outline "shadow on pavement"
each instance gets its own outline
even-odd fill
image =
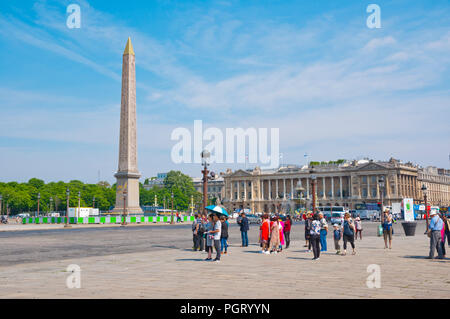
[[[177,259],[174,261],[204,261],[204,259],[202,258],[188,258],[184,259]]]
[[[312,257],[308,258],[303,258],[305,257],[301,258],[303,257],[287,257],[287,259],[303,260],[312,260]]]
[[[403,258],[418,259],[431,260],[431,259],[428,258],[428,256],[403,256]],[[434,261],[445,262],[446,260],[450,260],[450,258],[438,259],[435,257],[432,260]]]
[[[249,250],[245,251],[242,252],[246,253],[250,253],[261,254],[261,251],[257,250],[253,251],[247,251]]]

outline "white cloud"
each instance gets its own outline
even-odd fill
[[[371,40],[364,46],[363,51],[370,51],[394,44],[398,43],[397,42],[392,36],[388,36],[386,37],[380,38],[376,38]]]

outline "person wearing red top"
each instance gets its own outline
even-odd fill
[[[266,250],[268,249],[268,245],[270,232],[270,223],[268,219],[268,215],[266,214],[265,213],[262,217],[262,223],[260,227],[260,241],[262,245],[262,253],[267,254],[271,254]]]
[[[290,242],[290,234],[292,222],[291,216],[289,215],[288,214],[286,220],[284,223],[284,227],[283,232],[284,230],[284,236],[286,244],[286,249],[289,248]]]

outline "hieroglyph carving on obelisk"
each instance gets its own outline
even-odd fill
[[[139,179],[141,176],[138,170],[137,159],[136,96],[135,58],[135,56],[130,38],[129,37],[123,56],[122,86],[120,125],[119,156],[119,160],[118,171],[115,176],[117,180],[116,201],[114,212],[123,212],[125,203],[127,214],[142,213],[139,203]],[[124,203],[124,190],[126,190],[126,195]]]

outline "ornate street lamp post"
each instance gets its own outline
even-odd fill
[[[421,189],[423,193],[425,206],[426,225],[426,228],[425,233],[427,233],[429,225],[428,214],[427,196],[427,188],[425,184],[423,184]]]
[[[77,217],[80,217],[81,203],[81,194],[79,190],[78,193],[78,206]]]
[[[70,194],[70,190],[68,187],[66,190],[67,209],[66,212],[66,219],[65,226],[63,227],[67,228],[70,228],[71,226],[69,224],[69,202]]]
[[[50,197],[49,200],[49,215],[52,211],[52,209],[53,197]]]
[[[174,195],[172,190],[171,195],[171,204],[172,202],[171,209],[171,224],[173,224],[173,210],[174,206],[173,208]]]
[[[201,153],[201,157],[203,161],[203,171],[202,169],[203,176],[203,180],[202,178],[203,184],[203,208],[202,210],[204,214],[206,213],[207,199],[208,199],[207,192],[208,176],[209,172],[207,168],[209,165],[208,161],[210,157],[210,152],[206,150],[205,150]]]
[[[311,179],[312,193],[312,198],[313,204],[312,202],[313,214],[317,213],[316,212],[316,183],[317,179],[316,175],[311,175]],[[312,169],[311,172],[312,173],[314,173]]]
[[[202,180],[203,184],[203,208],[202,210],[203,214],[206,214],[206,206],[208,206],[208,180],[212,180],[215,179],[215,173],[213,172],[208,171],[207,167],[211,164],[208,163],[210,157],[210,153],[208,150],[204,150],[203,152],[202,150],[201,156],[203,163],[203,171],[202,169],[203,176]],[[210,176],[207,175],[210,174]]]
[[[95,196],[93,196],[93,208],[95,208],[95,202],[96,200]]]
[[[2,210],[3,202],[3,198],[1,194],[0,195],[0,217],[2,214]]]
[[[384,205],[383,201],[384,197],[385,179],[385,177],[381,175],[378,181],[380,190],[380,198],[381,204],[380,219],[381,223],[383,223],[384,215],[383,209]]]
[[[37,195],[38,206],[37,204],[37,217],[39,217],[40,211],[40,200],[41,196],[39,192]]]
[[[295,203],[296,201],[299,206],[300,209],[301,204],[306,202],[307,201],[303,200],[303,193],[305,189],[302,186],[300,181],[298,181],[298,182],[295,189],[296,193],[296,197],[294,201]]]
[[[127,214],[127,209],[126,205],[127,201],[127,192],[125,188],[123,191],[123,198],[124,202],[123,209],[123,218],[121,226],[126,226],[127,224],[126,220]]]

